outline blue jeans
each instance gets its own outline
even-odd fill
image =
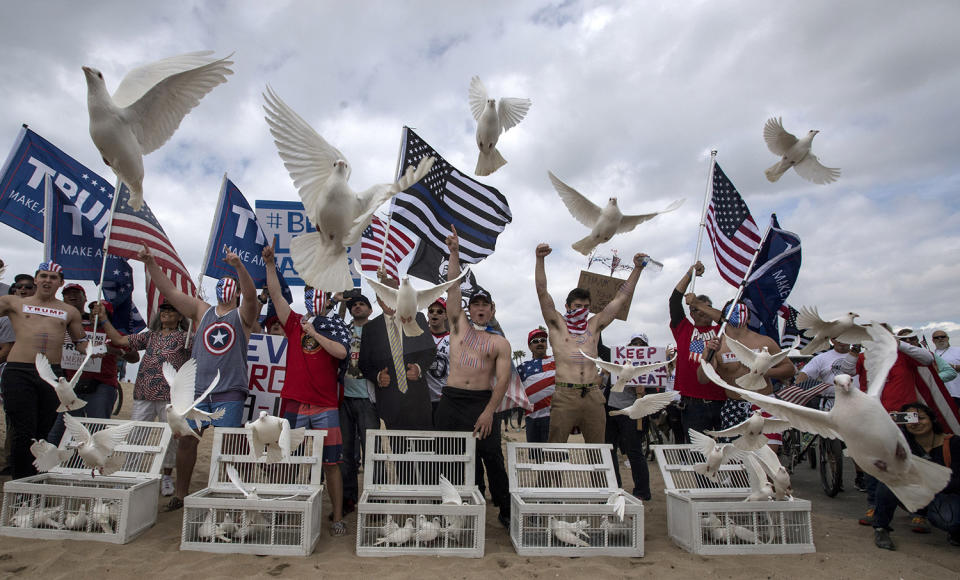
[[[114,404],[117,398],[117,390],[115,386],[102,383],[97,383],[92,392],[77,395],[88,404],[82,408],[69,412],[73,417],[85,417],[105,419],[111,418]],[[65,430],[63,413],[60,413],[51,429],[47,440],[54,445],[59,445]]]
[[[921,510],[933,526],[948,532],[953,538],[960,538],[960,495],[953,493],[937,493],[931,503]],[[876,505],[874,528],[892,529],[890,525],[894,514],[900,502],[890,488],[881,482],[877,482],[875,499]]]
[[[526,429],[526,441],[529,443],[544,443],[548,442],[549,434],[550,416],[536,418],[532,419],[528,417],[526,420],[525,431]]]
[[[618,449],[623,449],[630,462],[633,482],[632,494],[643,500],[649,500],[651,496],[649,484],[649,470],[642,446],[644,431],[637,429],[637,421],[624,415],[608,416],[606,423],[606,442],[613,445],[612,456],[618,485],[623,487],[619,469],[617,453]],[[607,407],[608,413],[611,408]]]
[[[721,425],[721,410],[724,400],[709,400],[699,399],[683,396],[681,400],[681,418],[683,429],[684,443],[689,443],[689,429],[693,429],[702,433],[705,430],[719,430]]]
[[[359,451],[365,448],[367,429],[379,429],[379,421],[373,405],[368,398],[344,397],[340,407],[340,424],[343,446],[343,462],[340,467],[343,481],[343,501],[359,502],[358,472],[359,459],[360,455]]]

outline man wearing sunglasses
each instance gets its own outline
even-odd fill
[[[527,397],[533,406],[533,410],[526,416],[526,441],[533,443],[548,443],[550,418],[550,405],[555,389],[555,378],[556,368],[553,356],[547,356],[548,334],[544,329],[538,327],[528,333],[528,345],[533,358],[521,364],[517,369],[524,386]]]

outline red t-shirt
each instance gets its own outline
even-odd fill
[[[302,316],[292,311],[287,319],[284,329],[287,340],[286,370],[284,384],[281,391],[281,398],[324,407],[338,407],[338,391],[337,374],[340,361],[328,353],[309,335],[304,333],[301,328]]]
[[[724,389],[712,383],[702,384],[697,380],[697,371],[704,349],[704,342],[711,338],[716,338],[719,329],[717,325],[695,327],[688,319],[684,319],[671,329],[676,342],[677,353],[675,377],[675,388],[681,395],[699,399],[712,400],[725,400],[727,397]],[[697,344],[691,349],[691,343],[696,338]]]
[[[899,411],[904,405],[918,402],[917,384],[920,379],[916,369],[922,365],[909,355],[898,351],[896,361],[889,372],[881,396],[881,405],[889,412]],[[857,361],[857,372],[860,383],[860,390],[866,391],[869,378],[866,372],[864,361],[864,354],[859,354]]]
[[[81,376],[81,380],[93,380],[99,383],[110,385],[119,388],[118,373],[118,360],[116,355],[111,353],[101,358],[100,372],[84,371]],[[88,320],[82,321],[84,330],[91,333],[93,329],[92,321]],[[65,369],[63,374],[68,380],[72,379],[76,371]],[[107,340],[106,346],[117,348],[111,341]],[[91,348],[91,343],[87,343],[87,348]]]

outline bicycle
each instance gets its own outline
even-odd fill
[[[826,438],[816,435],[812,435],[809,440],[805,441],[802,433],[795,429],[790,429],[784,432],[781,450],[782,461],[788,472],[792,473],[798,464],[807,459],[811,468],[819,467],[821,485],[825,494],[829,497],[835,497],[842,489],[843,465],[843,444],[841,440]],[[833,395],[819,395],[806,404],[828,412],[833,405]]]

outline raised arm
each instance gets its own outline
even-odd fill
[[[275,256],[273,244],[269,246],[265,246],[262,251],[262,255],[265,265],[267,280],[267,287],[269,292],[270,298],[274,305],[278,319],[280,320],[281,324],[285,325],[289,316],[291,309],[289,304],[283,295],[282,290],[276,270],[275,261]]]
[[[684,275],[678,282],[669,299],[670,327],[675,327],[686,318],[686,313],[683,307],[683,297],[691,281],[691,273],[696,276],[702,276],[705,269],[702,262],[698,261],[686,271]]]
[[[554,330],[565,330],[565,326],[563,322],[562,316],[557,310],[553,298],[548,292],[547,281],[545,270],[545,257],[553,251],[548,244],[542,243],[537,245],[535,252],[536,259],[535,266],[535,286],[539,303],[544,321],[548,327]]]
[[[629,304],[637,282],[645,266],[644,259],[648,256],[643,253],[636,253],[633,259],[634,267],[627,279],[618,289],[614,297],[595,317],[590,320],[589,324],[594,325],[594,332],[599,332],[611,323],[620,309]]]
[[[900,339],[898,346],[898,350],[909,356],[922,366],[927,366],[934,363],[935,361],[932,353],[928,350],[919,346],[912,345]]]
[[[161,295],[180,312],[192,318],[198,324],[209,306],[207,303],[197,298],[188,295],[179,290],[161,269],[148,248],[145,244],[138,254],[138,259],[143,262],[146,270],[150,275],[152,281]]]
[[[459,326],[464,317],[461,301],[462,292],[461,294],[460,284],[453,284],[447,291],[447,312],[451,330],[455,332],[459,331]],[[450,282],[460,276],[459,251],[459,240],[455,227],[451,224],[451,235],[447,236],[446,241],[449,252],[447,279]]]
[[[689,293],[684,296],[684,300],[688,306],[695,308],[708,316],[713,322],[720,323],[722,322],[723,316],[722,311],[715,308],[707,302],[700,300],[694,293]]]
[[[240,292],[242,297],[239,309],[241,320],[244,325],[246,331],[249,333],[257,319],[259,310],[261,305],[257,297],[257,290],[252,278],[246,268],[243,262],[236,253],[230,252],[225,257],[225,262],[231,266],[236,270],[239,284]]]

